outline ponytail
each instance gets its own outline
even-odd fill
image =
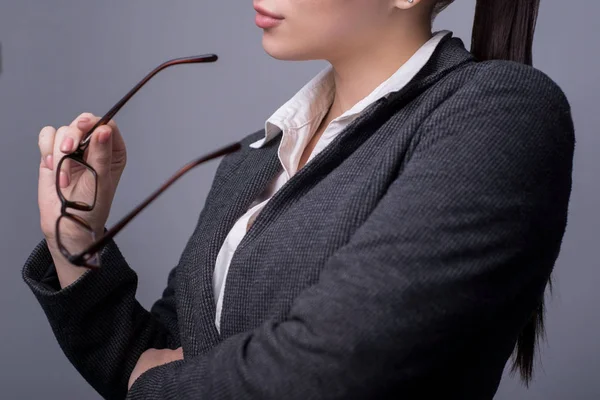
[[[494,60],[508,60],[532,66],[532,48],[534,32],[537,18],[540,0],[477,0],[472,35],[471,52],[479,61]],[[545,304],[543,295],[535,309],[519,334],[513,355],[512,373],[519,371],[522,379],[527,387],[532,380],[535,351],[540,339],[545,336],[544,327]],[[438,0],[433,3],[431,15],[432,22],[435,17],[456,0]],[[552,282],[549,277],[548,286],[551,292]]]
[[[540,0],[477,0],[472,36],[471,51],[477,59],[481,61],[497,59],[514,61],[528,65],[532,65],[532,44]],[[522,379],[527,387],[532,380],[535,351],[540,338],[544,337],[544,322],[545,306],[543,296],[519,335],[513,355],[512,373],[519,371]],[[550,279],[548,288],[552,288]]]
[[[514,61],[532,66],[532,44],[540,0],[477,0],[472,35],[471,52],[481,61],[497,59]]]

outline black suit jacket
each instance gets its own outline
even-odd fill
[[[227,279],[220,334],[216,331],[212,275],[219,247],[232,226],[281,168],[276,152],[281,134],[258,150],[247,146],[264,135],[263,129],[242,138],[242,149],[223,158],[193,233],[176,267],[171,270],[163,296],[147,311],[135,300],[137,277],[113,242],[102,252],[102,270],[86,272],[78,281],[61,290],[45,242],[39,244],[27,261],[22,274],[44,310],[63,351],[85,379],[105,398],[126,398],[128,378],[141,353],[149,348],[183,348],[185,359],[151,369],[140,377],[127,395],[129,399],[431,399],[492,399],[521,329],[539,303],[559,251],[566,222],[570,191],[574,136],[569,104],[560,88],[547,75],[532,67],[506,61],[477,62],[458,38],[446,35],[427,64],[406,87],[374,103],[274,195],[255,221],[234,254]]]

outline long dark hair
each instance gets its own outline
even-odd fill
[[[514,61],[532,66],[532,44],[539,7],[540,0],[477,0],[472,34],[471,53],[480,61],[497,59]],[[527,387],[531,381],[533,373],[534,358],[539,340],[545,336],[544,322],[545,306],[543,295],[538,305],[519,335],[513,356],[512,373],[519,371],[522,379]],[[433,13],[434,17],[455,0],[439,0],[435,4]],[[552,282],[549,278],[548,287],[552,290]]]
[[[472,34],[471,51],[478,59],[483,60],[500,59],[514,61],[532,66],[532,44],[540,0],[477,0]]]
[[[532,47],[540,0],[477,0],[472,34],[471,51],[478,60],[486,60],[498,59],[514,61],[532,66]],[[535,351],[540,338],[544,338],[545,305],[543,295],[538,305],[518,337],[511,370],[513,372],[520,371],[521,377],[527,387],[532,380]],[[553,281],[549,280],[548,285],[551,291]]]

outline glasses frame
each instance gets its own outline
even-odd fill
[[[61,212],[55,226],[56,239],[59,250],[71,264],[90,269],[98,269],[102,266],[92,265],[88,261],[96,255],[99,257],[99,251],[136,216],[161,194],[186,173],[195,167],[205,162],[239,150],[241,146],[241,142],[235,142],[196,159],[183,166],[160,187],[110,229],[105,231],[103,236],[97,239],[81,252],[74,254],[68,251],[61,239],[59,226],[62,219],[67,218],[76,223],[80,224],[94,234],[93,230],[83,217],[68,212],[68,208],[86,212],[92,211],[96,203],[98,187],[98,175],[94,168],[84,161],[84,155],[90,141],[92,133],[100,126],[110,121],[135,93],[154,76],[163,69],[172,66],[182,64],[215,62],[219,57],[215,54],[206,54],[198,56],[178,58],[164,62],[149,73],[103,116],[83,137],[75,151],[62,157],[56,168],[56,191],[61,204]],[[60,187],[59,171],[66,160],[72,160],[81,164],[93,174],[95,181],[94,199],[91,205],[80,202],[67,200],[64,196]]]

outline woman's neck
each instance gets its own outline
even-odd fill
[[[432,34],[428,26],[427,29],[409,31],[398,40],[381,40],[377,46],[371,46],[342,59],[331,61],[335,86],[334,100],[328,114],[325,118],[330,121],[336,118],[351,108],[396,72],[405,62],[409,60],[420,47],[430,39]]]

